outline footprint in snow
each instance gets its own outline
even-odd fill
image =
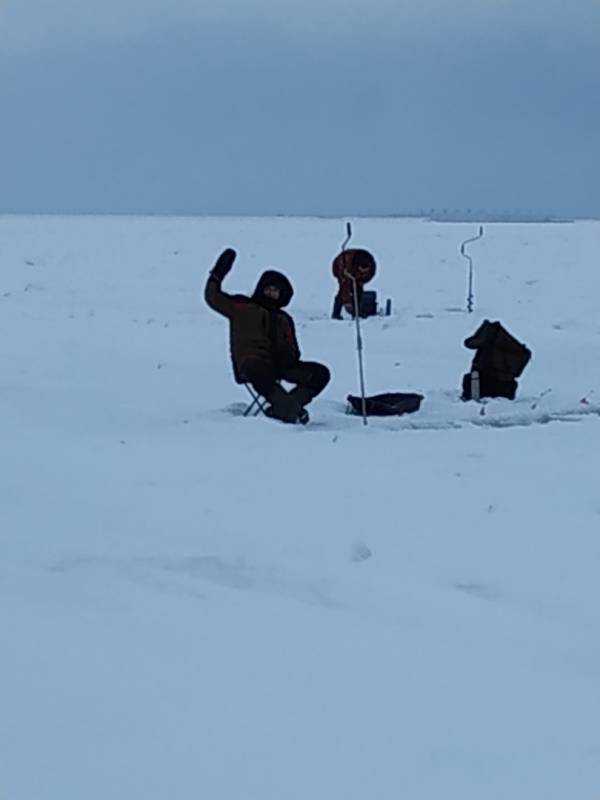
[[[360,542],[355,545],[352,554],[352,562],[359,562],[367,560],[372,556],[372,552],[370,548],[364,542]]]

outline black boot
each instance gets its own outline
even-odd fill
[[[310,403],[313,398],[314,394],[311,390],[304,386],[297,386],[289,392],[290,397],[291,397],[303,408]]]
[[[290,397],[293,397],[300,407],[300,411],[298,413],[298,421],[305,425],[308,421],[308,411],[303,407],[308,405],[314,396],[312,392],[304,386],[296,386],[290,393]]]
[[[293,393],[285,391],[281,386],[277,385],[267,396],[270,406],[266,411],[267,415],[287,423],[295,423],[300,422],[305,425],[309,420],[308,414]]]

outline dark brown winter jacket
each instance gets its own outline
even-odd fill
[[[353,282],[351,276],[355,279],[359,297],[362,295],[363,286],[373,278],[376,272],[376,263],[374,258],[368,250],[353,248],[341,252],[334,259],[332,265],[332,271],[339,283],[339,291],[341,295],[342,304],[351,308],[353,301]]]
[[[229,319],[230,325],[230,350],[235,377],[238,382],[244,382],[244,363],[249,359],[259,359],[271,365],[276,375],[296,364],[300,358],[300,352],[296,337],[293,319],[281,308],[289,303],[293,293],[291,285],[285,276],[273,270],[269,270],[262,275],[252,296],[238,295],[231,295],[221,290],[221,281],[210,275],[205,288],[205,300],[211,308]],[[276,306],[264,296],[263,290],[266,285],[277,285],[280,289],[280,299]]]

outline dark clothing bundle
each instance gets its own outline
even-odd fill
[[[490,397],[504,397],[511,400],[515,398],[518,385],[516,378],[520,376],[531,358],[531,351],[516,339],[497,321],[484,320],[475,333],[464,341],[465,347],[476,351],[471,366],[471,371],[463,376],[462,387],[462,399],[466,400]]]
[[[328,383],[330,376],[328,368],[315,362],[302,362],[293,320],[283,309],[290,301],[293,295],[292,285],[284,275],[274,270],[267,270],[261,276],[251,297],[239,294],[229,295],[221,289],[222,280],[232,267],[236,252],[229,249],[222,253],[210,274],[205,289],[205,300],[211,308],[228,318],[230,323],[230,350],[235,380],[239,383],[249,383],[272,404],[272,416],[287,422],[308,421],[304,408]],[[297,385],[289,393],[279,385],[280,379]],[[272,287],[280,292],[277,300],[270,297],[268,291]]]
[[[358,309],[359,316],[370,316],[363,304],[363,286],[372,279],[376,272],[376,261],[370,252],[363,249],[355,248],[344,250],[335,257],[332,264],[332,271],[339,284],[338,294],[335,296],[332,317],[340,320],[342,308],[353,317],[355,316],[354,286],[356,286],[356,305]]]

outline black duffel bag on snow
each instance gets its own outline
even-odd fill
[[[424,396],[416,393],[384,393],[365,398],[365,412],[367,416],[394,416],[401,415],[418,411]],[[362,398],[359,396],[348,395],[347,400],[349,404],[348,413],[353,414],[362,415],[363,411],[362,406]]]

